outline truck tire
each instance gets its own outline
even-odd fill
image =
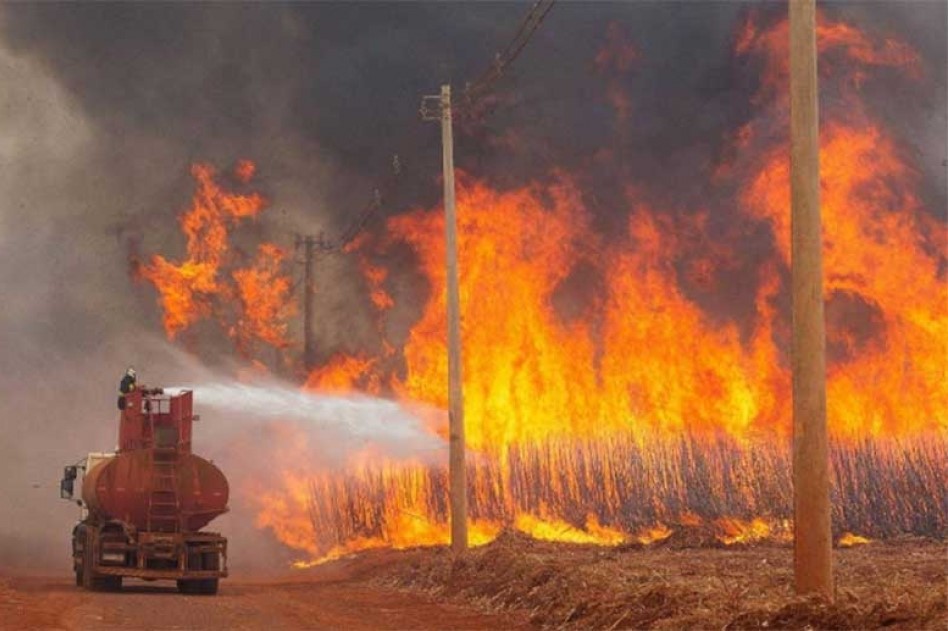
[[[90,591],[120,591],[122,586],[122,577],[109,575],[98,576],[93,572],[94,560],[94,547],[89,537],[96,535],[94,530],[91,534],[89,529],[83,529],[82,534],[83,539],[82,560],[81,568],[76,570],[76,578],[77,584]]]
[[[177,586],[180,593],[191,595],[214,595],[218,593],[218,578],[211,579],[201,579],[177,580]]]
[[[92,585],[91,589],[94,591],[121,591],[122,585],[122,576],[105,575],[107,576],[98,576],[92,578]]]
[[[72,561],[75,577],[75,583],[77,587],[83,587],[83,559],[82,552],[80,548],[80,543],[84,541],[85,531],[81,525],[77,525],[73,530],[71,543],[72,549]]]
[[[93,589],[93,574],[92,570],[93,564],[93,547],[91,544],[88,529],[84,529],[82,535],[83,539],[82,560],[82,564],[78,574],[81,579],[81,586],[88,590]]]
[[[198,593],[205,595],[216,595],[218,592],[219,582],[219,578],[214,578],[210,579],[203,579],[199,581],[200,585],[199,587],[200,591]]]
[[[220,569],[220,556],[215,552],[211,552],[202,554],[202,568],[205,570],[214,570],[216,571]],[[214,595],[218,593],[219,578],[202,579],[201,593],[207,595]]]
[[[183,594],[206,595],[215,595],[218,591],[218,578],[212,578],[210,579],[201,579],[177,580],[178,591]],[[217,554],[212,554],[188,553],[188,569],[197,571],[206,570],[216,570],[219,566]]]

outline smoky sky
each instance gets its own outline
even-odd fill
[[[99,3],[91,5],[16,5],[5,7],[3,37],[10,50],[37,58],[77,98],[86,113],[101,125],[100,147],[117,175],[128,160],[137,160],[141,135],[159,136],[173,146],[166,165],[156,159],[153,168],[180,172],[189,159],[228,163],[240,155],[254,158],[271,182],[295,181],[294,192],[276,202],[297,207],[335,229],[357,211],[387,174],[396,153],[404,170],[402,203],[431,203],[438,193],[431,181],[438,167],[437,129],[418,120],[419,97],[450,81],[458,89],[478,75],[510,37],[529,5],[522,3],[345,3],[217,5],[119,4]],[[635,111],[621,156],[643,181],[675,182],[709,168],[724,134],[754,115],[746,96],[754,88],[755,74],[732,63],[730,50],[735,28],[748,9],[777,15],[780,6],[736,3],[604,3],[562,3],[554,8],[524,53],[496,88],[503,102],[471,138],[460,137],[457,164],[480,173],[520,177],[582,162],[591,152],[615,142],[611,111],[593,61],[611,22],[640,52],[640,59],[624,79]],[[897,36],[919,49],[931,71],[932,93],[903,100],[892,117],[906,127],[925,114],[943,117],[945,9],[943,3],[829,3],[826,9],[878,32]],[[529,146],[513,151],[483,141],[514,128]],[[695,186],[658,186],[683,198],[706,194]],[[937,165],[939,156],[924,156]]]
[[[128,362],[167,382],[181,381],[196,370],[161,338],[154,291],[129,279],[129,243],[147,252],[180,253],[183,244],[175,218],[187,206],[193,187],[188,168],[198,160],[225,169],[242,157],[258,162],[258,185],[273,203],[254,234],[292,248],[293,232],[338,234],[382,188],[384,216],[439,202],[440,130],[418,116],[419,99],[449,81],[457,92],[481,73],[513,34],[530,4],[465,2],[337,3],[162,3],[4,4],[0,9],[0,402],[0,504],[11,509],[0,525],[0,543],[23,547],[35,531],[60,545],[72,522],[52,501],[61,466],[80,454],[112,447],[115,383]],[[627,219],[626,186],[640,187],[659,205],[675,209],[713,208],[711,231],[735,217],[733,191],[713,189],[708,176],[725,151],[728,134],[759,114],[750,103],[761,69],[731,55],[735,32],[748,11],[758,11],[763,22],[781,17],[780,3],[694,2],[559,2],[494,90],[484,117],[457,129],[456,164],[498,187],[516,187],[561,169],[575,174],[597,229],[605,235],[623,233]],[[896,76],[866,86],[866,107],[886,124],[922,174],[920,194],[925,209],[944,217],[946,201],[946,5],[942,2],[821,3],[822,7],[879,37],[895,36],[919,51],[926,72],[922,84],[911,85]],[[320,262],[317,329],[321,352],[358,349],[379,341],[364,285],[352,261],[338,257]],[[611,33],[637,50],[636,59],[624,73],[602,72],[594,62]],[[390,288],[403,299],[402,335],[424,305],[425,289],[395,273]],[[752,309],[753,292],[700,296],[706,308]],[[764,227],[750,235],[745,276],[752,279],[753,262],[773,253]],[[607,92],[615,82],[630,99],[630,117],[621,130]],[[395,252],[397,265],[412,267],[411,256]],[[603,149],[611,153],[607,163],[593,159]],[[571,278],[567,287],[591,285]]]

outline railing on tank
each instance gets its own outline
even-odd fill
[[[193,393],[187,390],[172,394],[165,394],[161,388],[146,388],[142,387],[126,395],[126,406],[121,415],[119,437],[119,450],[126,450],[156,448],[174,448],[188,453],[191,449],[191,424],[197,418],[192,414]]]

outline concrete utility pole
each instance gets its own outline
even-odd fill
[[[310,235],[303,237],[298,235],[296,241],[297,248],[302,244],[304,248],[303,317],[303,335],[304,339],[303,362],[306,371],[312,370],[315,364],[315,343],[312,323],[313,317],[314,283],[314,246],[318,245],[322,246],[323,238],[321,234],[317,239]]]
[[[460,318],[457,249],[457,239],[451,96],[450,85],[442,85],[440,96],[423,96],[421,111],[424,120],[440,120],[442,127],[444,196],[446,241],[448,350],[449,440],[449,486],[451,517],[451,548],[456,553],[464,552],[468,546],[464,419],[461,361]],[[437,100],[437,109],[433,113],[429,108],[428,103]]]
[[[828,438],[826,420],[825,358],[825,330],[822,282],[822,246],[819,198],[819,150],[817,53],[815,21],[815,0],[789,0],[790,56],[791,212],[793,436],[794,522],[794,552],[795,586],[798,593],[819,593],[832,600],[834,593],[832,559]]]

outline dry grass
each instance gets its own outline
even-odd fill
[[[591,442],[564,441],[509,448],[505,461],[484,454],[468,460],[468,494],[471,519],[510,524],[521,514],[552,516],[581,528],[592,512],[603,525],[633,533],[660,523],[669,524],[687,513],[711,521],[722,518],[782,520],[793,517],[791,446],[775,439],[744,445],[726,437],[697,437],[684,435],[639,444],[627,436]],[[835,536],[850,532],[873,538],[888,538],[904,533],[945,538],[948,534],[948,510],[943,491],[948,483],[948,441],[939,435],[908,440],[880,439],[855,443],[834,443],[832,450],[832,507]],[[307,505],[316,548],[325,551],[359,538],[384,539],[385,533],[398,529],[391,519],[413,513],[440,525],[448,522],[447,477],[444,466],[382,466],[353,473],[328,474],[313,480]]]
[[[836,550],[835,563],[838,588],[835,604],[792,594],[792,552],[789,547],[769,545],[723,548],[692,548],[671,544],[646,548],[632,546],[606,548],[539,542],[512,532],[462,558],[455,558],[445,548],[386,553],[386,561],[364,559],[372,565],[372,580],[494,610],[527,611],[533,624],[543,628],[588,629],[869,629],[885,627],[897,629],[946,628],[946,544],[938,540],[909,539]]]

